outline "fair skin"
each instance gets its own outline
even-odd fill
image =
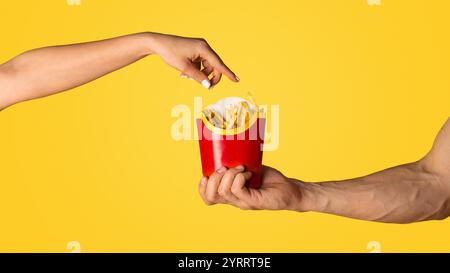
[[[337,182],[307,183],[286,177],[273,168],[263,167],[263,184],[260,190],[245,188],[245,183],[252,176],[242,165],[229,169],[221,168],[208,178],[202,177],[198,191],[207,205],[222,203],[229,204],[245,209],[260,209],[306,211],[315,211],[340,215],[360,219],[387,222],[403,223],[446,218],[450,213],[450,121],[447,121],[437,138],[432,150],[422,159],[416,162],[399,166],[360,178]],[[121,68],[149,55],[158,55],[168,64],[181,72],[182,76],[191,78],[209,89],[219,83],[223,74],[233,81],[238,82],[238,78],[222,61],[205,40],[148,32],[129,35],[105,40],[78,44],[40,48],[23,53],[0,66],[0,110],[19,102],[47,96],[80,86]]]
[[[228,169],[223,166],[208,178],[204,177],[200,180],[199,189],[200,194],[206,205],[221,204],[229,204],[242,209],[267,210],[290,210],[300,212],[312,211],[371,221],[395,223],[408,223],[429,220],[438,220],[447,218],[450,214],[450,119],[448,119],[438,135],[430,152],[423,158],[416,162],[395,167],[362,177],[336,182],[321,182],[309,183],[286,177],[274,168],[263,166],[262,185],[260,189],[252,189],[245,186],[246,181],[251,177],[251,172],[246,172],[243,166]]]
[[[211,88],[219,83],[223,74],[236,83],[240,79],[229,69],[204,39],[196,38],[188,38],[165,34],[145,32],[99,41],[68,45],[40,48],[25,52],[0,66],[0,110],[19,102],[47,96],[80,86],[121,68],[149,55],[158,55],[166,63],[181,72],[181,76],[193,79],[207,88]]]

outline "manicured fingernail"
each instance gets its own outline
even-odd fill
[[[243,165],[239,165],[235,167],[235,169],[243,171],[245,168]]]
[[[236,80],[239,81],[240,81],[240,78],[237,76],[235,76]]]
[[[206,80],[204,80],[200,83],[207,89],[208,89],[212,86],[211,85],[209,81],[205,79]]]
[[[223,173],[227,170],[226,167],[223,166],[216,171],[219,173]]]
[[[182,78],[188,78],[187,75],[183,74],[179,76]]]

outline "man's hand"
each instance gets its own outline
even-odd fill
[[[275,169],[263,166],[262,183],[261,189],[253,189],[245,187],[245,183],[251,176],[251,172],[245,172],[244,167],[240,166],[231,169],[221,168],[208,178],[204,177],[200,180],[199,192],[206,204],[210,205],[220,203],[230,204],[243,209],[261,209],[278,210],[313,211],[326,213],[364,220],[395,223],[408,223],[429,220],[438,220],[447,218],[450,214],[450,118],[438,135],[431,151],[424,158],[419,161],[394,167],[362,177],[341,181],[307,183],[285,177]]]
[[[292,210],[302,210],[302,195],[301,186],[304,184],[287,178],[278,171],[270,167],[263,166],[262,181],[262,185],[260,189],[254,189],[245,187],[245,182],[251,178],[251,172],[246,172],[244,166],[236,166],[238,167],[228,169],[223,167],[219,169],[208,178],[202,177],[199,187],[199,191],[202,198],[207,205],[211,205],[220,203],[233,205],[242,209]]]
[[[191,78],[202,84],[205,88],[209,88],[218,84],[223,74],[233,81],[238,82],[239,78],[227,67],[221,59],[203,38],[188,38],[170,35],[155,33],[149,33],[150,44],[152,52],[158,55],[168,64],[181,72],[182,76]]]

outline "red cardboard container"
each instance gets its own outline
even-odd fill
[[[247,182],[247,186],[251,188],[259,188],[261,184],[262,161],[265,126],[266,119],[262,117],[258,117],[242,132],[226,130],[217,128],[211,125],[202,114],[202,118],[197,120],[197,126],[202,167],[202,171],[203,175],[208,177],[216,170],[223,166],[230,168],[240,165],[244,165],[248,171],[252,171],[252,178]]]

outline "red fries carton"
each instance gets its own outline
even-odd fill
[[[247,186],[253,188],[259,188],[261,184],[261,179],[263,148],[265,125],[265,118],[264,114],[258,110],[257,106],[244,99],[236,97],[229,97],[221,100],[216,103],[205,108],[202,113],[201,118],[197,119],[197,127],[199,138],[199,143],[202,166],[202,171],[204,176],[209,176],[216,170],[223,166],[230,168],[240,165],[244,165],[247,171],[252,171],[252,178],[247,182]]]

